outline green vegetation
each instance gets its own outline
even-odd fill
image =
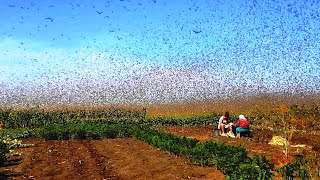
[[[292,179],[295,177],[301,177],[299,178],[303,180],[310,179],[311,179],[311,175],[309,171],[306,169],[307,161],[303,157],[299,157],[298,160],[292,163],[290,163],[286,165],[280,169],[279,170],[283,177],[292,178]]]
[[[81,122],[83,123],[78,123],[58,124],[38,129],[35,133],[36,136],[43,138],[47,140],[52,140],[57,139],[55,140],[76,139],[92,139],[111,138],[115,138],[130,137],[128,126],[123,125],[111,124],[113,125],[101,124],[97,124],[90,122]]]
[[[25,147],[32,146],[32,144],[22,144],[22,140],[12,139],[8,137],[6,138],[0,138],[0,165],[3,165],[7,160],[7,153],[13,153],[14,149],[20,147]]]
[[[30,137],[30,136],[34,136],[34,132],[33,130],[19,129],[3,129],[5,130],[0,130],[0,165],[2,165],[6,160],[6,154],[10,152],[12,150],[17,147],[22,147],[21,141],[19,141],[16,139]]]
[[[2,129],[4,130],[0,130],[0,139],[8,139],[6,138],[13,139],[25,138],[29,137],[34,136],[34,130],[32,129]]]
[[[198,116],[189,117],[185,118],[171,117],[164,117],[146,118],[146,113],[145,109],[138,111],[129,110],[121,109],[111,108],[103,111],[102,110],[74,111],[65,111],[49,112],[35,109],[27,110],[6,110],[0,109],[0,122],[2,122],[6,128],[11,128],[15,129],[20,128],[34,128],[45,127],[54,124],[65,124],[67,123],[88,121],[97,123],[112,124],[137,124],[141,125],[164,126],[186,126],[209,125],[217,124],[217,123],[221,115],[217,114]],[[231,115],[230,119],[233,123],[237,121],[237,117]]]
[[[10,148],[9,150],[9,145],[5,143],[3,139],[0,139],[0,165],[4,165],[3,164],[6,160],[6,154],[9,152]]]
[[[163,132],[158,131],[147,127],[148,126],[132,126],[131,131],[132,136],[133,136],[163,150],[168,151],[177,155],[187,156],[190,152],[189,151],[195,147],[199,141],[195,139],[188,139],[184,137],[175,136],[169,133]]]
[[[83,120],[91,120],[102,119],[106,120],[113,121],[119,120],[126,121],[134,119],[145,119],[146,115],[145,109],[139,110],[128,110],[120,108],[114,108],[110,107],[112,108],[101,110],[81,110],[75,111],[77,110],[71,111],[72,110],[66,111],[46,111],[38,109],[20,110],[0,109],[0,120],[4,124],[6,128],[36,128],[41,127],[48,126],[52,124],[63,124],[76,121]]]

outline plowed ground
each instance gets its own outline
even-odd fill
[[[86,140],[66,140],[62,141],[56,140],[47,141],[39,139],[25,139],[22,143],[31,143],[36,145],[34,147],[22,148],[15,150],[21,153],[21,156],[14,158],[4,167],[0,167],[0,172],[3,172],[1,179],[66,179],[70,180],[75,179],[108,179],[112,180],[121,179],[177,179],[225,179],[224,175],[215,168],[205,167],[201,167],[191,164],[187,159],[170,154],[159,150],[139,140],[132,138],[123,138],[119,139],[105,139],[92,141]]]

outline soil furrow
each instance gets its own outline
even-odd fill
[[[146,143],[133,138],[110,139],[94,140],[57,140],[47,141],[39,139],[30,139],[23,140],[23,143],[28,143],[35,144],[34,147],[16,149],[24,155],[22,155],[20,164],[13,165],[10,167],[0,167],[0,172],[8,171],[8,179],[66,179],[70,180],[77,179],[95,179],[99,180],[108,179],[115,180],[122,179],[126,180],[137,179],[199,179],[203,180],[216,179],[225,179],[224,175],[215,168],[201,167],[190,164],[188,159],[179,157],[159,150],[151,146]]]
[[[94,159],[95,162],[91,164],[96,166],[97,172],[104,179],[116,180],[120,179],[118,175],[113,171],[111,166],[104,166],[108,163],[105,163],[107,159],[106,156],[103,155],[97,152],[95,148],[92,145],[90,141],[83,141],[83,144],[89,153],[91,158]]]
[[[29,163],[22,164],[22,171],[26,173],[23,178],[33,179],[33,178],[37,179],[43,177],[48,177],[46,178],[55,177],[59,177],[62,173],[66,176],[74,176],[74,174],[79,174],[83,173],[74,168],[73,164],[69,159],[70,156],[75,156],[75,150],[72,145],[69,145],[69,142],[63,141],[39,141],[34,148],[31,154],[27,156]]]

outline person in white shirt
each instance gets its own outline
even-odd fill
[[[221,131],[221,136],[227,136],[234,137],[234,133],[232,131],[232,123],[229,122],[229,112],[227,112],[229,111],[225,112],[224,116],[221,116],[219,120],[218,129],[222,130]],[[227,130],[228,130],[228,133],[224,132]]]

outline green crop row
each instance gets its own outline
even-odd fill
[[[113,120],[118,119],[144,119],[146,116],[146,109],[138,110],[127,110],[120,108],[110,108],[103,110],[90,110],[68,111],[53,111],[51,112],[42,110],[34,109],[24,110],[20,110],[0,109],[0,123],[3,123],[6,128],[33,128],[44,127],[53,124],[62,124],[75,121],[81,119],[93,120],[94,119],[109,119]]]
[[[136,127],[132,132],[133,136],[146,142],[160,149],[168,151],[177,155],[188,157],[190,159],[196,164],[203,166],[215,166],[219,168],[223,173],[227,175],[228,179],[272,179],[272,174],[273,166],[263,157],[258,156],[252,159],[248,157],[248,152],[244,148],[236,147],[212,141],[199,142],[198,140],[194,139],[188,139],[184,137],[178,137],[171,134],[165,132],[161,132],[150,128],[146,128]]]
[[[217,117],[209,116],[195,116],[197,117],[183,118],[162,118],[164,117],[150,118],[145,119],[139,118],[122,118],[116,119],[108,118],[88,119],[79,119],[82,121],[89,121],[97,123],[110,124],[125,124],[129,125],[130,124],[134,124],[152,126],[186,126],[207,125],[211,125],[216,123],[217,119]]]
[[[153,126],[189,126],[210,125],[217,125],[220,117],[222,115],[214,114],[210,115],[196,116],[184,118],[170,117],[166,117],[144,118],[117,118],[119,119],[112,118],[108,118],[86,119],[78,119],[81,121],[88,121],[97,123],[110,124],[124,124],[129,125],[129,124]],[[236,116],[231,116],[230,119],[231,122],[235,122],[238,120]]]
[[[180,155],[186,156],[189,153],[190,149],[194,148],[197,144],[199,141],[195,139],[188,139],[184,137],[175,136],[169,133],[159,131],[149,128],[146,126],[133,126],[135,127],[130,129],[130,133],[135,137],[163,150],[171,152],[175,154]]]
[[[0,123],[2,122],[6,128],[35,128],[44,127],[48,126],[52,124],[64,124],[73,122],[84,121],[91,121],[96,123],[111,124],[138,124],[142,125],[163,126],[186,126],[209,125],[216,125],[220,117],[221,116],[217,114],[200,116],[196,116],[185,118],[166,117],[146,118],[145,115],[145,111],[139,112],[132,111],[120,113],[120,110],[117,111],[115,110],[103,112],[99,111],[90,112],[92,111],[66,112],[61,111],[57,112],[47,112],[34,110],[22,111],[6,111],[0,109]],[[231,116],[229,121],[233,122],[237,121],[237,117]],[[113,112],[116,111],[117,113]]]
[[[113,125],[103,124],[98,124],[90,122],[83,122],[81,123],[70,123],[61,125],[59,124],[53,125],[46,127],[38,129],[35,133],[35,135],[45,139],[48,140],[60,139],[58,140],[66,139],[89,139],[112,138],[117,138],[128,137],[130,136],[128,128],[130,127],[123,125],[111,124]]]
[[[4,130],[0,130],[0,139],[14,139],[25,138],[30,137],[35,135],[35,130],[31,129],[2,129]]]

